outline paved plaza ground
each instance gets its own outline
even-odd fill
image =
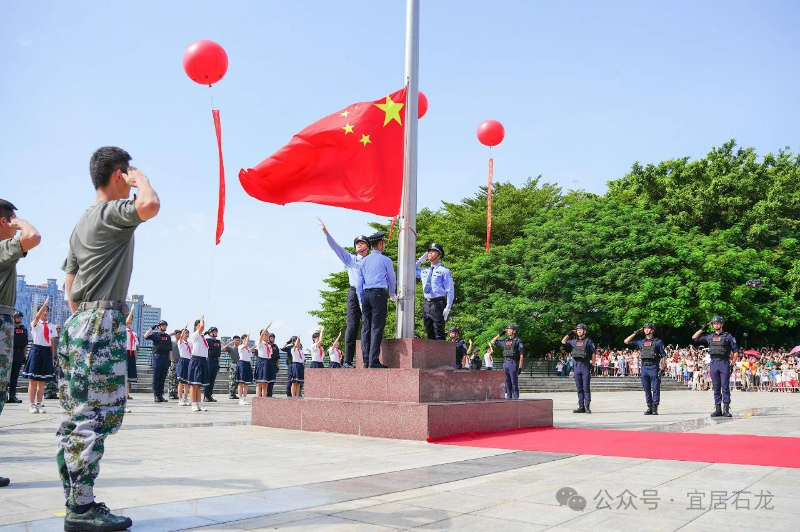
[[[225,399],[208,406],[209,412],[193,413],[173,402],[154,405],[146,394],[136,394],[119,434],[108,438],[96,490],[97,498],[134,519],[134,530],[369,530],[584,530],[626,530],[641,527],[647,530],[797,530],[800,469],[497,450],[321,433],[308,433],[249,426],[250,408]],[[660,416],[645,416],[642,392],[612,392],[595,395],[591,415],[570,413],[576,402],[574,393],[536,394],[555,400],[555,426],[568,427],[764,435],[797,437],[800,451],[800,394],[734,393],[731,419],[711,420],[711,392],[670,391],[663,394]],[[0,490],[0,531],[63,530],[63,496],[55,465],[55,432],[59,415],[56,401],[48,401],[48,414],[30,415],[26,405],[7,405],[0,419],[0,475],[10,477],[13,484]],[[556,495],[565,487],[578,493],[561,506]]]

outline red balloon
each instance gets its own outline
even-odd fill
[[[495,120],[485,120],[478,126],[477,133],[478,140],[483,144],[490,147],[498,145],[503,141],[505,132],[502,124]]]
[[[418,95],[418,118],[422,118],[427,111],[428,107],[428,102],[427,98],[421,90]]]
[[[200,40],[190,45],[183,54],[183,67],[188,77],[197,83],[210,86],[222,79],[227,71],[228,65],[228,57],[224,49],[217,42],[206,40]]]

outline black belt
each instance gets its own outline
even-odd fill
[[[426,301],[435,302],[441,301],[445,301],[446,299],[445,295],[440,297],[432,298],[426,298]]]
[[[388,288],[365,288],[364,291],[388,291]]]
[[[730,361],[730,358],[728,357],[713,357],[712,355],[711,360],[714,361],[714,360],[721,361]]]
[[[350,286],[349,290],[352,291],[357,291],[356,287]]]
[[[160,352],[156,351],[155,354],[161,356],[171,355],[171,351],[164,352]]]
[[[126,307],[125,303],[121,301],[95,301],[91,302],[81,302],[78,307],[80,311],[97,309],[114,310],[123,311]]]
[[[656,362],[650,362],[642,361],[642,365],[645,366],[656,366],[659,364]]]

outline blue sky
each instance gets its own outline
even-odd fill
[[[0,101],[3,105],[4,142],[0,143],[0,197],[11,199],[43,235],[43,243],[18,265],[31,283],[63,275],[59,268],[73,224],[94,198],[87,167],[91,151],[104,144],[127,148],[162,197],[162,213],[137,231],[135,268],[130,291],[163,308],[166,320],[183,325],[201,313],[224,334],[259,328],[274,319],[279,340],[297,332],[307,337],[315,322],[306,312],[317,307],[323,277],[340,266],[313,218],[320,215],[339,242],[348,243],[378,217],[309,203],[278,206],[259,202],[243,193],[237,177],[238,169],[257,165],[308,124],[352,102],[377,99],[403,85],[404,0],[262,2],[3,2],[0,6]],[[603,193],[607,181],[622,176],[634,161],[654,162],[673,157],[698,156],[731,138],[764,154],[788,145],[796,152],[800,135],[800,68],[800,4],[790,1],[603,1],[421,1],[420,86],[430,100],[429,114],[420,122],[419,207],[437,207],[441,201],[456,201],[485,184],[488,152],[474,137],[477,124],[488,117],[502,121],[507,139],[494,150],[496,179],[520,184],[536,174],[563,187]],[[180,66],[183,50],[196,39],[214,39],[226,48],[231,63],[226,77],[211,90],[190,82]],[[221,245],[213,249],[217,164],[210,95],[221,112],[228,188],[226,231]]]

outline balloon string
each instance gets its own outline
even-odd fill
[[[212,87],[210,84],[209,86],[210,92],[209,90],[210,98],[211,108],[213,111],[214,107],[214,103]]]
[[[215,245],[212,252],[212,257],[209,275],[208,284],[207,297],[206,310],[205,315],[208,316],[210,308],[210,296],[213,277],[213,270],[217,246]]]

